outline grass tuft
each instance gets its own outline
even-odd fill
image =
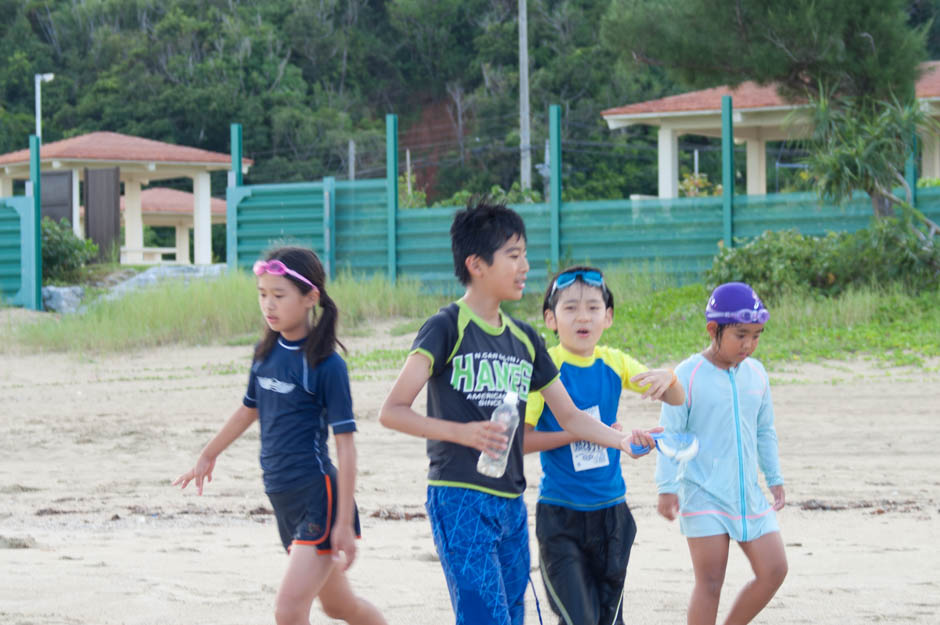
[[[260,336],[262,327],[253,276],[236,271],[212,280],[169,282],[131,294],[119,300],[94,303],[82,314],[63,316],[43,315],[23,317],[0,326],[1,344],[25,349],[88,352],[124,351],[168,344],[201,345],[211,344],[250,345]],[[802,294],[778,295],[756,356],[768,364],[867,357],[892,364],[924,365],[924,359],[940,355],[940,290],[911,295],[899,287],[854,288],[835,298]],[[604,272],[615,299],[614,323],[601,340],[606,344],[619,347],[650,366],[676,363],[708,345],[703,312],[708,292],[702,284],[671,286],[666,276],[622,267]],[[341,321],[348,334],[376,321],[399,317],[391,332],[396,335],[417,331],[423,320],[452,298],[424,294],[418,281],[403,278],[394,286],[381,276],[359,279],[345,273],[326,287],[339,306]],[[532,291],[519,302],[507,302],[504,309],[536,326],[550,345],[558,341],[545,327],[541,316],[542,287],[534,285]],[[383,369],[401,361],[401,351],[380,350],[374,354],[357,356],[356,364],[367,369]]]

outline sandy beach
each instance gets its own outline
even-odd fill
[[[240,625],[273,623],[273,601],[286,561],[261,483],[256,426],[219,458],[214,479],[202,497],[170,486],[240,401],[247,378],[250,347],[163,348],[120,355],[0,354],[0,625]],[[777,596],[756,622],[780,624],[940,623],[940,365],[932,361],[927,368],[892,368],[862,360],[789,366],[771,373],[788,504],[779,517],[791,572]],[[375,360],[351,370],[354,402],[360,429],[356,439],[359,456],[358,502],[363,529],[358,558],[350,572],[355,589],[382,609],[391,624],[440,625],[454,621],[424,510],[426,461],[423,441],[381,428],[376,414],[398,370]],[[625,601],[629,624],[682,623],[693,574],[685,542],[676,525],[655,515],[654,461],[624,459],[628,500],[640,528],[628,571]],[[413,335],[393,337],[382,324],[369,335],[345,339],[351,354],[408,347]],[[620,416],[626,427],[655,425],[659,407],[629,394],[622,400]],[[733,546],[720,618],[749,573],[745,557]],[[538,456],[526,457],[531,541],[535,555],[534,511],[539,475]],[[545,623],[553,622],[534,556],[532,577]],[[539,623],[534,594],[527,595],[527,623]],[[311,623],[331,623],[315,606]]]

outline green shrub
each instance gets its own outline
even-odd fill
[[[713,286],[726,282],[741,281],[748,283],[764,298],[770,299],[785,292],[795,292],[805,290],[816,279],[816,261],[826,244],[824,239],[805,236],[794,230],[777,232],[767,231],[746,244],[731,248],[723,247],[715,258],[712,266],[706,273],[706,283]]]
[[[42,239],[42,273],[44,282],[67,282],[77,280],[84,265],[94,259],[98,253],[98,245],[89,240],[82,240],[76,236],[67,220],[63,219],[57,222],[45,216],[41,221]]]
[[[771,300],[786,293],[815,292],[827,295],[838,295],[851,286],[885,287],[894,283],[912,293],[938,288],[940,281],[940,250],[936,244],[926,243],[917,235],[909,222],[901,219],[878,219],[870,227],[853,233],[830,233],[823,237],[804,236],[794,230],[775,232],[768,231],[746,244],[730,249],[722,249],[706,274],[706,281],[711,286],[730,281],[742,281],[751,284],[763,297]]]
[[[909,221],[903,219],[892,218],[875,220],[870,227],[850,234],[844,234],[832,239],[832,245],[824,250],[824,255],[819,260],[817,272],[821,283],[812,285],[829,293],[841,293],[849,286],[884,286],[896,284],[912,293],[935,289],[940,285],[940,248],[934,243],[928,243],[918,237]]]

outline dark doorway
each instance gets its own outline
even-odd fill
[[[99,260],[115,260],[119,259],[120,207],[120,181],[119,168],[96,169],[85,169],[84,179],[85,235],[97,244],[99,249]]]
[[[57,222],[65,218],[71,225],[72,221],[72,171],[53,173],[44,173],[41,177],[41,189],[42,193],[41,204],[41,216],[50,218]]]

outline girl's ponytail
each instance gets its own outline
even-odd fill
[[[320,292],[319,305],[322,310],[315,318],[315,325],[305,345],[305,354],[311,366],[315,366],[324,360],[334,352],[339,345],[346,352],[345,346],[337,339],[337,330],[339,315],[338,308],[335,303],[329,296],[323,286],[318,285]]]

